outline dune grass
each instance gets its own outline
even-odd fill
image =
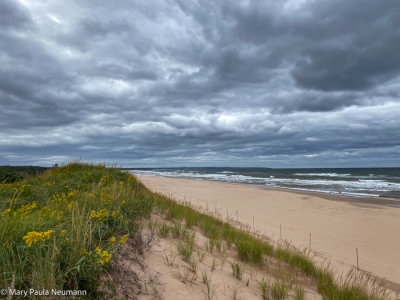
[[[232,273],[235,278],[239,280],[243,279],[242,278],[243,273],[243,269],[241,265],[241,264],[234,262],[235,263],[231,263]]]
[[[266,267],[266,258],[273,258],[292,268],[294,274],[301,273],[314,281],[324,299],[385,299],[385,290],[379,287],[370,289],[361,278],[355,276],[344,282],[337,282],[331,270],[317,266],[311,259],[301,252],[287,248],[277,247],[214,217],[197,211],[190,207],[178,203],[171,199],[148,190],[130,174],[114,168],[106,168],[102,165],[95,166],[78,163],[73,163],[62,167],[51,169],[39,176],[16,182],[0,184],[0,240],[2,244],[0,248],[0,287],[14,287],[21,290],[33,287],[37,289],[74,289],[87,290],[90,297],[98,297],[97,291],[99,274],[111,266],[109,262],[112,256],[131,234],[135,234],[139,227],[138,223],[141,219],[149,217],[152,212],[157,212],[173,222],[173,226],[163,225],[158,229],[162,236],[172,235],[183,240],[179,247],[181,256],[189,262],[192,256],[194,236],[188,228],[196,226],[212,243],[212,247],[222,251],[223,245],[237,252],[239,260],[261,267]],[[286,287],[276,285],[276,298],[283,297]],[[262,291],[272,293],[273,285],[261,284]],[[207,289],[207,297],[212,298],[212,289]]]

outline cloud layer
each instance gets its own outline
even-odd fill
[[[46,164],[75,159],[102,162],[117,162],[124,166],[181,166],[185,165],[301,167],[330,166],[399,166],[400,134],[400,61],[397,53],[400,48],[400,10],[397,0],[388,0],[383,3],[373,0],[358,1],[338,0],[321,1],[303,0],[277,1],[188,1],[184,0],[114,1],[53,1],[1,0],[0,5],[0,164]]]

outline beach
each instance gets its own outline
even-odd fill
[[[340,273],[346,273],[357,264],[356,250],[358,253],[358,263],[360,269],[369,272],[378,277],[387,279],[387,283],[391,290],[400,291],[400,261],[398,260],[400,251],[400,242],[398,230],[400,226],[400,208],[378,204],[380,200],[372,201],[359,201],[332,195],[328,197],[315,193],[296,192],[242,184],[234,184],[203,180],[138,175],[139,179],[151,190],[171,197],[180,202],[190,202],[193,206],[220,212],[221,216],[236,219],[252,228],[266,236],[277,242],[287,240],[297,248],[302,249],[311,247],[312,252],[316,260],[329,262]]]

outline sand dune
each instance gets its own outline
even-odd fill
[[[358,251],[360,268],[392,282],[392,289],[398,290],[400,282],[400,208],[371,204],[364,204],[342,201],[339,197],[329,200],[317,194],[303,193],[270,189],[247,185],[233,184],[200,180],[157,177],[139,175],[140,180],[149,188],[154,191],[171,196],[179,201],[187,201],[195,205],[220,210],[224,215],[228,214],[242,222],[253,226],[253,218],[256,229],[275,240],[279,240],[280,236],[300,248],[309,247],[311,234],[311,248],[318,257],[329,260],[338,272],[346,272],[356,265],[356,247]]]

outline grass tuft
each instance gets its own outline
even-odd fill
[[[277,300],[283,300],[287,298],[288,297],[289,289],[289,288],[285,281],[281,280],[277,280],[272,284],[270,292],[272,299]]]
[[[235,278],[239,280],[243,279],[242,278],[243,273],[243,269],[241,265],[238,263],[231,263],[232,273]]]

